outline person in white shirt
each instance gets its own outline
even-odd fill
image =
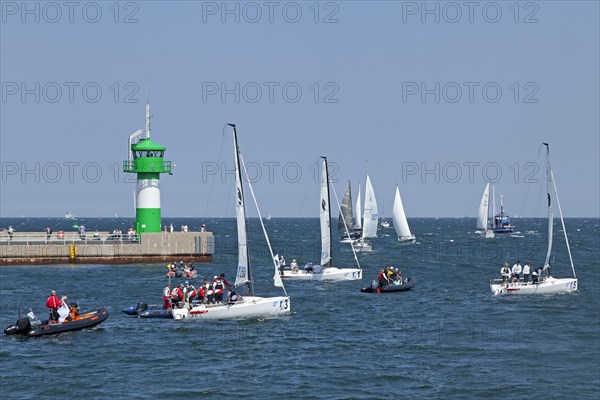
[[[523,268],[522,273],[523,271],[524,284],[526,284],[526,286],[529,282],[530,268],[531,261],[527,261],[525,266]]]
[[[519,282],[521,271],[522,273],[522,267],[519,260],[518,259],[514,265],[513,264],[512,271],[512,282],[514,282],[516,277],[516,281]]]

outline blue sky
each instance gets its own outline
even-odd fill
[[[3,95],[0,100],[1,216],[62,216],[67,209],[79,216],[131,216],[133,184],[121,172],[128,134],[143,127],[146,83],[152,108],[152,139],[167,147],[166,158],[176,164],[174,175],[161,178],[163,216],[234,216],[231,169],[234,164],[230,131],[222,140],[225,123],[236,122],[243,156],[256,180],[255,189],[263,214],[318,217],[318,185],[314,175],[319,156],[326,155],[330,161],[339,197],[348,178],[355,189],[369,171],[378,199],[389,217],[396,183],[400,186],[406,212],[409,217],[474,217],[487,179],[491,179],[511,215],[545,216],[539,200],[544,168],[539,143],[551,142],[552,165],[566,216],[598,216],[600,207],[599,44],[599,2],[589,1],[482,2],[398,2],[386,1],[300,2],[225,2],[175,1],[96,2],[2,2],[0,69]]]

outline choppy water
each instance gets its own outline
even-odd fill
[[[30,340],[4,336],[0,339],[1,399],[42,397],[55,398],[155,398],[173,396],[192,398],[313,398],[317,399],[480,398],[596,398],[600,390],[600,228],[598,219],[567,219],[580,290],[575,294],[516,298],[496,298],[489,291],[489,279],[497,276],[507,253],[509,261],[531,259],[536,266],[542,262],[546,251],[545,219],[516,219],[518,234],[486,240],[474,233],[474,219],[414,219],[409,221],[419,243],[399,246],[391,228],[379,230],[380,237],[373,242],[374,252],[358,256],[365,271],[363,281],[336,283],[298,282],[285,285],[292,300],[293,314],[279,319],[211,322],[159,320],[143,320],[126,316],[119,309],[140,300],[160,302],[165,268],[159,265],[106,266],[102,265],[0,267],[0,324],[3,328],[15,321],[17,306],[27,306],[45,316],[44,302],[51,288],[79,302],[83,310],[107,305],[112,315],[99,329]],[[276,252],[303,262],[316,260],[319,253],[318,219],[274,219],[266,223]],[[231,278],[236,270],[235,220],[208,220],[206,225],[216,233],[217,249],[214,263],[200,265],[200,272],[210,276],[224,271]],[[410,292],[376,296],[359,292],[385,263],[395,265],[417,280],[417,286]],[[272,271],[256,219],[249,225],[257,295],[281,294],[271,284]],[[40,231],[49,223],[55,230],[68,228],[72,222],[56,219],[2,219],[0,226]],[[553,275],[562,276],[571,274],[563,238],[556,236]],[[128,228],[129,219],[84,219],[87,229],[111,230],[117,226]],[[348,246],[334,241],[335,266],[353,265],[352,254]],[[186,223],[197,230],[200,220],[172,219],[176,226]]]

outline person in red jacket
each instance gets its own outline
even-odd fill
[[[57,321],[59,317],[58,314],[58,309],[60,305],[60,300],[56,295],[56,291],[52,289],[51,293],[46,302],[46,306],[49,310],[49,320],[52,321]]]
[[[180,282],[177,287],[172,290],[171,295],[172,304],[178,307],[179,309],[181,306],[181,302],[185,301],[184,300],[184,296],[182,288],[183,285]]]

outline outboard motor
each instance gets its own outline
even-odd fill
[[[372,280],[371,283],[371,288],[375,290],[376,289],[378,288],[379,284],[377,280]]]
[[[30,318],[24,317],[19,319],[18,319],[15,324],[8,327],[4,330],[4,333],[8,335],[19,334],[24,334],[28,332],[31,328],[31,323],[29,319]]]

